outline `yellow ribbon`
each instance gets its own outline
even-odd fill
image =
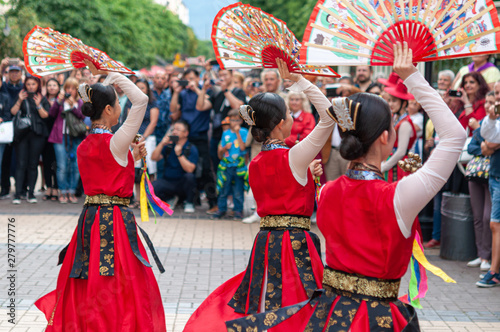
[[[421,265],[427,270],[431,272],[445,281],[445,282],[450,283],[456,283],[456,281],[447,275],[444,271],[437,267],[429,263],[417,241],[413,241],[413,254],[414,256]]]
[[[148,206],[147,197],[145,187],[145,173],[144,171],[141,178],[140,189],[140,202],[141,218],[142,222],[146,222],[149,221]]]

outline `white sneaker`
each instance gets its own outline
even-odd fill
[[[480,270],[483,271],[489,271],[491,267],[491,264],[487,261],[482,261],[480,265]]]
[[[12,204],[18,205],[21,204],[21,199],[19,198],[14,198],[12,202]]]
[[[244,219],[243,218],[242,223],[247,224],[256,223],[254,222],[260,221],[261,218],[255,213]]]
[[[170,207],[173,211],[174,210],[176,205],[178,201],[178,196],[175,196],[165,202],[170,206]]]
[[[33,204],[37,203],[37,199],[33,196],[34,197],[29,197],[27,200],[27,202]]]
[[[469,267],[478,267],[480,266],[482,261],[481,258],[477,258],[473,260],[468,262],[467,265]]]
[[[184,209],[184,213],[193,213],[195,212],[194,205],[191,203],[185,203]]]

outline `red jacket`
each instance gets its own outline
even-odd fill
[[[479,100],[473,104],[473,111],[471,114],[467,115],[465,113],[465,108],[462,112],[459,117],[459,121],[465,129],[469,126],[469,136],[472,136],[474,129],[470,128],[468,123],[470,118],[475,118],[478,122],[482,120],[486,115],[485,108],[484,109],[485,99],[480,99],[482,100]]]
[[[291,135],[285,139],[285,143],[290,147],[294,146],[298,138],[300,142],[313,130],[316,124],[314,117],[311,113],[309,113],[302,111],[298,118],[294,118],[294,120],[291,131]]]

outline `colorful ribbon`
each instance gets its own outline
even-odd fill
[[[410,262],[411,277],[410,278],[408,294],[403,295],[399,299],[403,302],[408,303],[417,308],[421,309],[420,299],[424,298],[428,289],[428,278],[426,272],[428,270],[448,283],[455,283],[457,282],[447,275],[444,271],[430,263],[425,256],[421,239],[419,233],[416,232],[413,244],[413,250]]]

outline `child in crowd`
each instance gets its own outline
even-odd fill
[[[246,147],[245,142],[248,132],[247,128],[241,128],[242,121],[237,110],[232,109],[228,114],[229,122],[229,128],[223,132],[221,140],[218,147],[218,155],[221,160],[218,167],[217,174],[218,206],[218,213],[214,214],[212,219],[220,219],[227,213],[227,197],[232,190],[234,205],[234,220],[241,220],[243,208],[244,190],[248,190],[248,171],[245,162]]]

